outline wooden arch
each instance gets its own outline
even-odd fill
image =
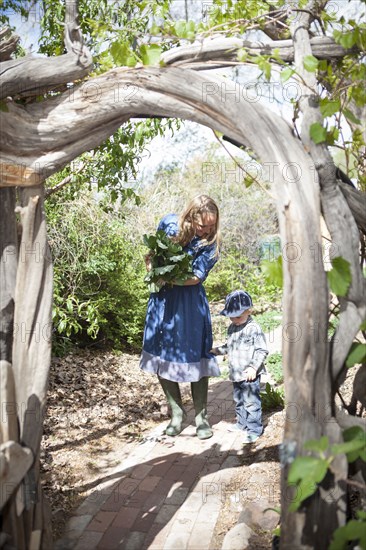
[[[285,121],[259,103],[250,101],[243,87],[229,80],[177,67],[118,68],[84,82],[45,102],[22,105],[8,100],[6,112],[2,112],[2,131],[0,139],[1,248],[2,324],[1,400],[6,403],[5,422],[1,429],[2,473],[10,490],[2,492],[6,532],[12,533],[16,548],[28,548],[30,535],[36,548],[51,548],[47,533],[47,520],[40,497],[39,468],[39,450],[50,360],[51,340],[52,267],[48,250],[43,209],[43,181],[82,153],[97,146],[130,118],[145,116],[176,117],[194,121],[214,129],[254,152],[259,161],[270,167],[272,189],[276,202],[283,252],[284,280],[284,340],[283,353],[286,400],[296,408],[296,415],[285,419],[284,449],[301,453],[304,441],[327,434],[332,442],[340,439],[340,425],[333,406],[334,383],[365,313],[364,284],[358,265],[358,230],[351,212],[335,180],[333,163],[326,167],[325,156],[309,155],[309,149],[294,135]],[[327,525],[331,531],[345,520],[344,492],[339,481],[346,477],[347,463],[339,458],[336,473],[329,486],[321,488],[322,507],[312,503],[306,512],[290,514],[288,510],[290,492],[285,489],[288,462],[284,462],[282,522],[286,527],[281,537],[282,548],[310,548],[311,543],[322,549],[324,535],[319,526]],[[348,299],[343,302],[341,318],[342,336],[330,346],[327,336],[328,286],[323,264],[317,253],[321,248],[320,217],[321,205],[328,227],[342,257],[348,260],[352,268],[353,276]],[[22,206],[15,213],[15,186],[19,191]],[[18,216],[22,226],[21,241],[17,233]],[[333,498],[335,487],[338,491],[336,504]]]

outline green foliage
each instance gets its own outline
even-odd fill
[[[265,391],[260,394],[261,395],[262,409],[265,411],[276,409],[282,409],[285,403],[284,398],[284,392],[282,388],[275,389],[268,383],[266,382]]]
[[[290,67],[287,67],[283,69],[280,74],[281,80],[284,83],[288,81],[295,73],[295,71],[294,69]]]
[[[309,72],[314,72],[317,70],[318,66],[319,63],[317,58],[316,58],[312,55],[308,55],[304,57],[303,64],[305,69]]]
[[[282,288],[283,284],[283,271],[282,256],[278,256],[275,260],[264,260],[261,262],[261,266],[263,273],[264,277],[268,284],[272,284],[274,286],[278,288]]]
[[[332,139],[332,132],[328,132],[326,128],[321,125],[320,123],[316,122],[311,125],[310,130],[310,136],[313,141],[317,144],[326,142],[330,144],[335,142]]]
[[[346,361],[346,366],[349,368],[355,365],[356,364],[360,364],[366,361],[366,344],[357,342],[353,342],[347,358]]]
[[[327,472],[328,466],[328,462],[323,458],[318,458],[311,456],[302,456],[296,458],[291,464],[288,476],[288,483],[296,485],[297,489],[295,496],[288,509],[293,512],[297,510],[305,499],[314,494],[317,489],[317,484],[323,480]]]
[[[107,0],[79,0],[80,27],[87,45],[93,55],[95,69],[93,74],[98,74],[117,66],[124,66],[133,67],[138,63],[154,65],[159,63],[161,52],[171,46],[173,41],[179,42],[179,38],[193,39],[195,35],[195,26],[193,22],[184,22],[184,29],[171,19],[169,12],[171,0],[149,0],[149,2],[137,2],[133,0],[124,0],[124,2],[111,2]],[[65,8],[64,3],[57,0],[43,0],[43,16],[41,22],[42,33],[40,41],[40,52],[49,55],[59,55],[64,53],[63,33],[64,29],[62,23],[65,17]],[[154,35],[159,36],[160,44],[151,43]]]
[[[353,426],[343,431],[344,444],[332,445],[332,454],[340,454],[345,453],[349,462],[353,462],[359,458],[365,462],[366,462],[366,435],[364,430],[359,426]]]
[[[105,199],[108,195],[109,202],[124,201],[133,197],[138,205],[140,200],[135,192],[138,164],[147,145],[155,136],[162,135],[168,129],[173,130],[179,127],[179,121],[150,119],[138,122],[128,122],[92,152],[86,152],[76,161],[48,180],[48,184],[50,188],[56,185],[64,178],[71,176],[72,182],[68,186],[69,199],[76,198],[81,188],[85,188],[102,191]],[[78,171],[78,166],[83,165],[82,171]],[[131,94],[135,93],[131,89]]]
[[[276,384],[282,384],[284,380],[283,374],[282,359],[282,353],[276,352],[267,356],[266,361],[266,368],[269,372],[273,378]],[[258,320],[258,316],[256,316],[256,320],[260,321]]]
[[[278,287],[271,281],[266,279],[260,268],[250,263],[246,257],[242,255],[239,251],[230,249],[222,253],[218,262],[205,282],[205,287],[209,300],[214,301],[221,300],[230,292],[237,288],[242,288],[249,292],[252,297],[256,310],[267,309],[269,304],[273,305],[277,303],[280,297],[280,293]]]
[[[328,550],[346,550],[349,546],[349,542],[355,542],[360,549],[365,550],[366,548],[366,512],[359,509],[356,513],[356,518],[348,521],[346,525],[337,528],[333,534],[333,538]]]
[[[183,284],[186,279],[193,277],[192,268],[192,256],[185,252],[180,244],[174,242],[167,236],[163,230],[159,230],[153,235],[143,235],[144,244],[149,248],[150,252],[151,269],[143,279],[149,286],[150,292],[155,292],[160,290],[162,281],[167,285],[178,284]]]
[[[335,114],[340,111],[341,104],[339,99],[335,100],[331,100],[327,98],[324,98],[320,100],[320,110],[323,117],[329,117]]]
[[[257,320],[264,332],[268,332],[281,325],[282,319],[281,313],[277,310],[268,310],[261,313],[256,313],[255,315]]]
[[[28,9],[24,2],[19,2],[19,0],[1,0],[0,3],[1,10],[0,13],[0,25],[9,25],[9,19],[13,13],[20,14],[25,19],[28,15]]]
[[[304,445],[304,449],[317,454],[319,456],[299,456],[295,458],[290,467],[287,480],[288,484],[292,484],[296,485],[296,490],[294,498],[289,506],[289,510],[293,512],[297,511],[303,502],[309,497],[315,494],[319,485],[324,479],[328,471],[332,469],[332,463],[337,455],[345,454],[349,462],[352,462],[359,458],[366,462],[366,433],[360,426],[353,426],[343,432],[344,443],[330,445],[328,437],[323,436],[318,440],[309,440]]]
[[[341,257],[337,257],[331,260],[332,268],[331,270],[327,272],[328,281],[331,289],[337,296],[345,296],[351,283],[352,278],[351,274],[350,265],[348,261]]]
[[[87,195],[84,199],[63,204],[49,203],[47,209],[51,249],[54,257],[54,304],[53,317],[55,329],[55,350],[59,352],[73,344],[91,345],[94,340],[101,344],[111,345],[117,349],[122,349],[127,346],[140,348],[148,293],[142,280],[145,270],[143,262],[143,247],[134,241],[129,230],[118,215],[106,212]]]

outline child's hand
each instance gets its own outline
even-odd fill
[[[217,347],[213,348],[210,350],[210,354],[211,353],[215,355],[219,355],[219,351]]]
[[[252,367],[248,367],[245,371],[246,376],[246,380],[249,381],[253,381],[257,377],[257,373],[255,369]]]

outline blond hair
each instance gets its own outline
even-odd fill
[[[216,218],[214,229],[212,231],[205,240],[207,244],[211,244],[216,243],[216,255],[218,254],[220,245],[219,210],[215,201],[210,197],[206,195],[198,195],[192,199],[180,216],[179,223],[179,230],[176,241],[183,246],[185,246],[191,241],[195,234],[193,223],[198,215],[213,214]]]

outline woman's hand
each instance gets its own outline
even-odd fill
[[[153,254],[154,253],[150,251],[149,253],[144,256],[145,263],[146,269],[148,272],[151,271],[152,267],[152,263],[151,261]]]

